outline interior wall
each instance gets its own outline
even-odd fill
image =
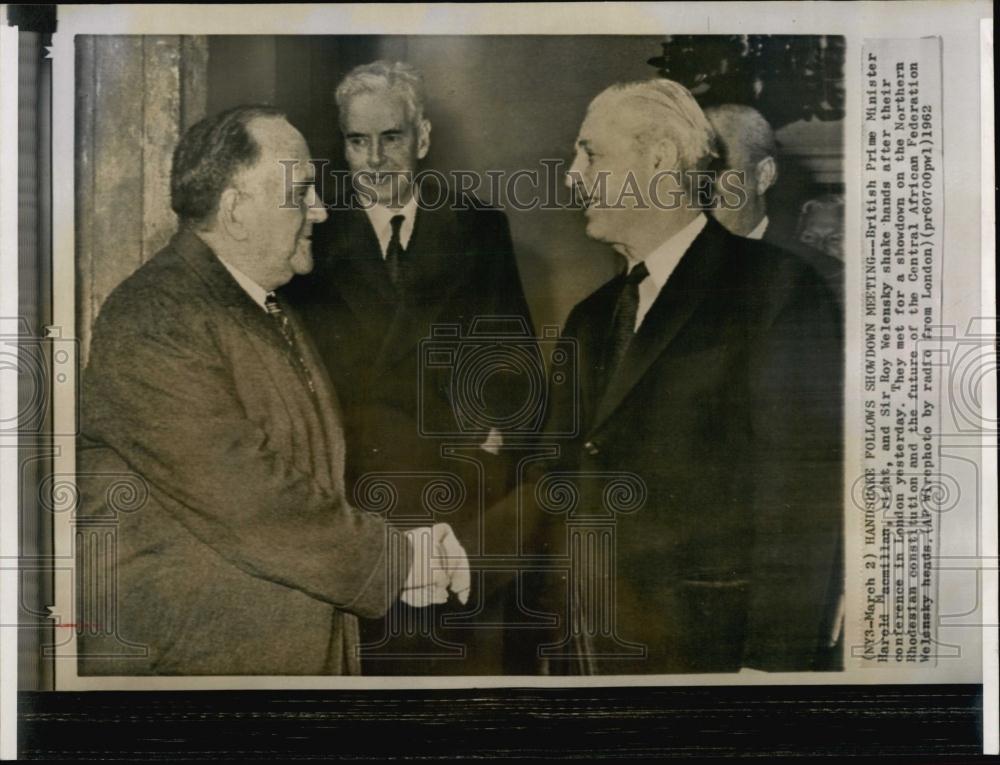
[[[173,151],[182,132],[204,115],[206,103],[207,38],[182,36],[77,36],[76,51],[76,222],[78,333],[82,363],[86,360],[92,324],[105,298],[124,279],[166,244],[177,225],[169,201],[169,175]]]
[[[326,36],[214,36],[209,38],[209,58],[207,98],[207,110],[210,115],[240,104],[261,103],[275,105],[287,113],[291,122],[304,134],[314,158],[330,160],[330,168],[344,168],[342,142],[337,127],[333,93],[337,83],[354,66],[377,58],[378,37],[368,36],[334,37]]]

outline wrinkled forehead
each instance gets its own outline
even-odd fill
[[[347,132],[375,130],[399,129],[410,126],[411,118],[406,99],[402,93],[386,85],[386,87],[361,91],[350,96],[344,104],[342,122]]]
[[[579,132],[579,141],[607,141],[620,138],[631,139],[656,117],[655,106],[643,99],[632,97],[623,97],[613,93],[605,92],[596,97],[589,106]]]

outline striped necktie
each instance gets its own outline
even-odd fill
[[[312,394],[315,395],[316,389],[308,367],[302,355],[300,346],[295,336],[295,331],[288,316],[283,309],[275,293],[268,292],[265,299],[265,306],[268,313],[275,321],[284,340],[293,366]]]

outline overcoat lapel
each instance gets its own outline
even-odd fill
[[[243,290],[207,245],[192,232],[180,232],[174,242],[175,248],[188,265],[206,285],[214,298],[233,318],[232,326],[240,328],[247,336],[259,359],[260,366],[271,378],[276,391],[285,399],[287,406],[292,407],[288,396],[287,376],[290,369],[283,360],[286,355],[285,342],[271,317]],[[323,415],[323,424],[337,417],[338,406],[324,368],[319,362],[297,315],[283,302],[283,307],[294,327],[297,341],[302,345],[301,352],[313,379],[317,381],[316,401]],[[276,359],[283,359],[279,366],[275,365]]]
[[[255,338],[269,345],[273,345],[275,341],[275,329],[271,319],[238,284],[218,258],[202,240],[190,231],[183,231],[177,234],[172,244],[183,259],[197,276],[204,282],[214,299],[232,315],[235,326],[239,326]]]
[[[295,308],[286,303],[282,305],[293,327],[303,360],[310,376],[315,383],[315,401],[321,413],[323,423],[340,423],[342,414],[339,398],[328,374],[327,370],[310,338],[309,334]],[[326,431],[329,450],[334,451],[332,439],[342,437],[338,434]]]

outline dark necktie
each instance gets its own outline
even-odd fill
[[[267,312],[276,322],[279,330],[286,344],[289,357],[297,373],[309,389],[311,393],[315,395],[316,391],[312,377],[302,354],[300,346],[295,336],[295,332],[288,316],[282,308],[274,291],[266,294],[265,305]]]
[[[385,261],[391,282],[397,289],[401,289],[405,283],[405,271],[403,259],[405,252],[401,242],[400,232],[405,219],[405,215],[396,215],[391,218],[392,235],[387,247]]]
[[[617,299],[613,316],[608,357],[606,368],[606,382],[610,380],[623,359],[629,344],[635,333],[635,325],[639,303],[639,285],[649,274],[645,264],[641,261],[625,276]]]

